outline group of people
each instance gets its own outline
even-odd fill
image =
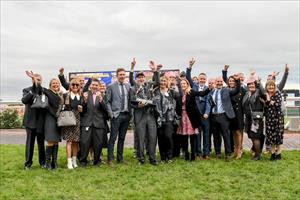
[[[123,67],[116,70],[116,81],[108,85],[93,77],[85,83],[84,77],[80,75],[67,82],[64,76],[64,69],[60,68],[58,78],[51,79],[48,88],[42,87],[42,76],[26,70],[26,75],[32,79],[32,86],[24,89],[22,101],[25,105],[25,111],[23,124],[27,134],[25,154],[25,169],[31,169],[34,149],[35,137],[37,139],[40,167],[48,169],[56,169],[59,143],[63,138],[66,142],[67,169],[73,169],[79,166],[86,167],[90,159],[93,165],[98,166],[103,163],[103,148],[107,148],[107,164],[112,166],[115,159],[114,148],[117,139],[117,148],[116,159],[117,163],[124,163],[123,153],[125,137],[131,118],[133,123],[134,139],[134,154],[140,165],[144,165],[147,157],[151,165],[157,165],[156,151],[158,142],[161,163],[170,163],[182,154],[186,161],[194,161],[198,157],[204,160],[210,159],[213,145],[217,160],[221,158],[221,145],[223,140],[225,152],[225,161],[229,161],[234,158],[239,160],[242,156],[242,150],[243,132],[247,133],[252,142],[253,160],[260,160],[264,144],[271,153],[270,160],[281,160],[281,146],[283,142],[284,124],[281,106],[282,102],[281,92],[287,79],[289,69],[287,65],[282,79],[279,84],[275,84],[275,77],[279,74],[274,72],[270,74],[264,87],[256,73],[252,71],[246,79],[243,73],[228,75],[229,65],[225,65],[221,76],[213,79],[208,79],[205,73],[201,72],[197,78],[190,76],[196,59],[191,59],[186,70],[177,75],[173,72],[169,73],[159,70],[163,67],[150,60],[149,66],[153,74],[152,79],[146,81],[145,74],[141,71],[134,74],[136,62],[133,58],[129,75],[129,83],[126,82],[126,71]],[[62,111],[71,111],[76,119],[76,125],[58,125],[58,119]],[[42,96],[47,97],[47,107],[36,107],[37,98]],[[61,84],[67,92],[61,93]]]

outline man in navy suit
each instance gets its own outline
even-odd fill
[[[202,130],[202,135],[201,133],[197,135],[196,142],[196,154],[203,157],[205,159],[209,159],[210,152],[209,143],[210,145],[209,138],[210,140],[209,134],[209,130],[210,126],[209,121],[209,116],[211,108],[211,106],[208,101],[207,95],[203,97],[196,97],[196,101],[197,107],[201,114],[200,119],[201,117],[201,122],[199,126],[199,131]],[[190,84],[193,90],[198,91],[203,91],[207,89],[208,87],[204,84],[206,84],[206,80],[207,78],[205,73],[200,73],[198,79],[198,83],[194,83],[191,77],[191,72],[193,64],[194,66],[195,60],[193,59],[189,62],[189,66],[186,71],[186,77]],[[201,137],[203,137],[203,150],[202,152],[201,145]]]
[[[223,78],[219,76],[216,80],[216,86],[214,90],[209,93],[209,99],[211,99],[212,109],[212,122],[211,126],[213,130],[214,139],[214,143],[216,155],[217,158],[221,158],[221,139],[215,140],[215,138],[220,138],[221,135],[224,141],[225,153],[225,162],[230,160],[231,151],[229,125],[229,119],[235,118],[235,114],[231,102],[230,95],[236,95],[240,90],[240,82],[239,77],[235,77],[236,79],[236,83],[237,87],[231,91],[228,87],[223,87]]]

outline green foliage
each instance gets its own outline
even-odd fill
[[[21,119],[18,114],[17,110],[13,109],[6,109],[0,113],[0,128],[3,129],[20,128],[22,124]]]
[[[37,146],[35,150],[33,169],[29,171],[23,170],[24,152],[25,145],[0,145],[0,167],[1,171],[0,184],[0,199],[105,199],[204,199],[209,200],[222,199],[299,199],[300,196],[299,151],[283,151],[283,160],[274,162],[269,161],[269,155],[265,155],[261,161],[252,161],[248,152],[244,154],[241,160],[226,162],[212,158],[211,160],[198,160],[194,162],[187,162],[182,159],[178,159],[170,164],[160,164],[155,167],[147,163],[143,166],[139,166],[136,161],[132,156],[132,149],[124,150],[126,164],[114,164],[111,168],[105,164],[99,167],[90,166],[84,169],[80,168],[72,170],[66,169],[66,160],[65,147],[59,147],[59,168],[54,171],[48,171],[39,168],[37,157]]]

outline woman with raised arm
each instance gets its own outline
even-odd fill
[[[63,126],[62,129],[62,135],[63,139],[67,141],[66,147],[67,159],[68,163],[67,165],[68,169],[71,169],[79,167],[78,166],[76,162],[78,149],[78,145],[80,138],[80,114],[83,110],[82,111],[83,107],[82,108],[83,102],[82,93],[80,87],[80,82],[76,79],[72,79],[70,82],[70,87],[69,91],[65,94],[63,96],[63,102],[62,109],[66,110],[70,110],[74,112],[76,119],[76,125],[72,126]]]
[[[196,99],[195,101],[196,96],[204,96],[208,94],[210,90],[208,89],[207,89],[203,91],[195,91],[191,89],[189,81],[187,79],[183,78],[180,83],[182,91],[180,94],[180,99],[179,106],[180,112],[179,112],[181,117],[180,124],[177,130],[177,134],[181,135],[182,137],[182,144],[183,150],[185,153],[185,160],[189,160],[194,161],[195,159],[195,144],[196,134],[198,134],[198,130],[196,129],[199,127],[200,121],[200,117],[199,119],[200,113],[198,109],[197,110]],[[188,149],[188,138],[190,138],[191,153],[191,157]]]
[[[281,109],[282,97],[280,92],[277,88],[276,90],[276,85],[274,81],[273,80],[269,80],[266,84],[266,108],[265,112],[266,116],[266,145],[271,145],[271,154],[272,152],[270,159],[271,161],[280,160],[281,158],[281,145],[283,144],[284,124],[284,118],[283,113]]]
[[[60,83],[58,79],[55,78],[51,79],[49,85],[49,89],[45,89],[44,92],[48,98],[49,102],[49,107],[48,105],[45,121],[45,140],[47,141],[46,150],[46,166],[48,170],[54,169],[58,168],[57,167],[58,143],[61,142],[61,138],[60,129],[57,125],[57,119],[59,110],[60,111],[62,100],[62,93],[60,93]]]

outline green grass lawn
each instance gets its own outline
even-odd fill
[[[37,153],[35,151],[33,169],[29,171],[23,170],[24,152],[24,145],[0,145],[1,192],[0,199],[203,199],[207,200],[216,199],[300,199],[300,171],[299,169],[300,157],[299,151],[283,151],[283,160],[274,162],[269,161],[269,155],[264,155],[263,160],[255,162],[250,159],[250,154],[247,152],[241,160],[227,163],[222,160],[218,160],[212,159],[208,161],[199,160],[194,162],[187,162],[181,159],[176,160],[174,163],[170,164],[159,165],[155,167],[147,163],[145,166],[139,166],[136,161],[132,156],[132,150],[128,148],[125,152],[125,156],[126,164],[116,164],[111,167],[104,165],[97,167],[89,167],[85,169],[80,169],[70,170],[66,169],[65,153],[64,148],[60,148],[59,155],[59,169],[52,171],[48,171],[40,169],[37,161]]]

